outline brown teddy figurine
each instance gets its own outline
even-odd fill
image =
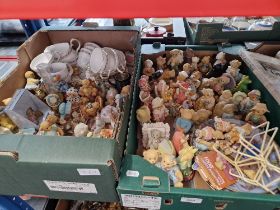
[[[82,87],[80,87],[79,91],[79,95],[82,96],[86,96],[84,97],[91,98],[97,96],[98,92],[98,89],[94,86],[90,80],[86,79],[84,80],[82,80]]]
[[[230,119],[234,119],[235,115],[234,114],[236,110],[236,106],[233,104],[227,104],[223,107],[223,111],[222,118]]]
[[[58,122],[58,117],[52,114],[51,114],[49,115],[48,115],[47,119],[40,124],[38,135],[51,136],[63,136],[64,134],[63,130],[59,127],[58,127],[56,123]]]
[[[209,88],[205,88],[201,90],[201,92],[203,95],[199,98],[197,100],[195,105],[195,109],[197,110],[201,109],[205,109],[211,111],[212,111],[215,105],[215,101],[214,94],[213,90]]]
[[[160,152],[158,150],[154,149],[150,149],[143,152],[143,158],[152,164],[155,164],[159,162],[160,160]]]
[[[155,69],[153,67],[153,62],[149,59],[148,59],[145,61],[144,62],[143,74],[147,76],[152,76],[152,75],[155,71]]]
[[[226,104],[226,103],[225,101],[221,101],[217,103],[214,108],[213,113],[214,118],[215,116],[219,117],[223,117],[222,116],[224,112],[223,109]]]
[[[212,70],[212,66],[210,62],[210,56],[204,56],[198,66],[198,68],[201,73],[205,75],[210,71]]]
[[[165,57],[160,56],[156,58],[157,65],[157,69],[160,70],[161,68],[163,71],[166,67],[166,57]]]
[[[196,124],[200,124],[208,120],[212,113],[211,111],[204,109],[200,109],[196,112],[195,113],[192,118],[192,121]]]
[[[25,88],[28,89],[35,89],[38,85],[40,81],[39,79],[36,79],[34,72],[30,71],[26,71],[25,74],[26,81],[26,85]]]
[[[93,117],[95,117],[96,116],[98,111],[100,110],[100,104],[98,102],[94,102],[92,103],[91,102],[87,103],[88,104],[82,106],[81,108],[81,112],[86,119]]]
[[[184,59],[183,58],[183,51],[178,49],[174,49],[170,51],[171,56],[168,61],[167,64],[171,66],[173,68],[177,70],[179,65],[183,63]]]
[[[252,111],[248,113],[245,119],[245,121],[256,126],[261,124],[267,121],[267,120],[264,114],[270,111],[267,108],[266,104],[262,103],[258,103],[250,110]]]

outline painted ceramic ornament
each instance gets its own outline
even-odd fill
[[[56,124],[58,121],[58,117],[57,117],[54,115],[48,115],[47,119],[40,124],[39,131],[37,134],[37,135],[50,136],[63,136],[64,134],[63,130]]]
[[[201,109],[205,109],[211,111],[212,111],[215,105],[215,101],[214,94],[213,90],[208,88],[209,89],[202,89],[201,92],[203,95],[199,98],[197,100],[195,105],[195,109],[197,110]]]
[[[177,159],[178,164],[181,171],[183,175],[184,179],[184,181],[188,181],[192,179],[194,174],[192,169],[192,165],[193,159],[195,155],[195,154],[198,150],[195,148],[186,144],[183,149],[182,148],[179,152],[179,155]]]
[[[145,103],[143,104],[151,108],[152,106],[153,97],[151,96],[150,92],[140,91],[139,97],[141,102]]]
[[[143,158],[149,162],[150,163],[154,165],[160,161],[160,157],[161,155],[159,151],[155,149],[147,149],[149,150],[145,150],[143,153]]]
[[[156,97],[157,98],[153,99],[152,104],[152,110],[153,108],[152,114],[153,112],[153,117],[154,121],[158,122],[162,122],[166,120],[165,119],[168,115],[169,114],[169,110],[165,107],[164,102],[162,98]]]
[[[215,78],[213,85],[212,83],[212,88],[217,94],[221,95],[223,90],[227,88],[225,88],[231,81],[231,80],[227,75],[223,74],[223,75],[217,78]],[[235,88],[235,84],[234,82],[234,86]],[[233,78],[232,79],[233,81]]]
[[[158,150],[159,150],[161,154],[166,154],[175,156],[176,155],[176,151],[172,142],[168,139],[163,139],[158,145]]]
[[[213,63],[213,67],[212,71],[208,72],[206,75],[207,78],[215,77],[219,77],[225,72],[227,68],[226,63],[227,65],[227,61],[225,57],[225,53],[223,52],[219,52],[216,56],[216,60],[214,64]]]
[[[267,108],[266,104],[262,103],[257,103],[246,116],[245,121],[257,126],[261,124],[266,122],[267,120],[264,114],[270,111]]]
[[[245,113],[246,114],[251,111],[251,110],[256,104],[260,102],[260,100],[261,94],[259,90],[253,90],[251,91],[247,94],[249,96],[244,99],[245,100],[240,101],[240,109],[241,113]]]
[[[69,88],[66,92],[66,101],[71,102],[72,104],[72,109],[76,109],[79,108],[81,100],[81,98],[79,94],[78,95],[78,90],[76,88],[73,87]]]
[[[172,138],[172,142],[177,153],[178,155],[179,153],[179,151],[184,148],[184,147],[187,143],[188,145],[189,135],[185,135],[182,131],[175,131]]]
[[[136,115],[137,119],[140,123],[144,124],[142,123],[149,123],[151,120],[151,115],[149,107],[145,105],[141,106],[138,110],[137,108]]]
[[[46,102],[50,108],[51,107],[53,109],[57,109],[61,102],[61,100],[59,96],[60,95],[54,94],[50,94],[45,97]]]
[[[106,101],[108,104],[109,105],[114,105],[115,103],[115,97],[117,94],[118,93],[116,89],[114,88],[110,88],[107,92],[106,97]]]
[[[249,77],[250,76],[244,75],[243,76],[240,82],[239,82],[234,90],[234,92],[239,91],[247,93],[249,92],[248,87],[248,85],[252,83],[252,82]]]
[[[149,77],[145,75],[142,75],[138,82],[138,85],[141,91],[150,92],[151,90],[151,88],[149,84]]]
[[[197,57],[192,57],[192,61],[191,66],[192,71],[197,71],[198,69],[198,64],[200,59]]]
[[[147,149],[158,149],[158,146],[160,142],[164,139],[169,139],[170,137],[170,127],[168,123],[156,122],[158,123],[144,123],[142,127],[142,133],[143,137],[142,139],[143,147]]]
[[[218,102],[232,103],[233,97],[232,99],[232,94],[230,90],[225,90],[223,91],[222,92],[222,93],[219,98],[219,101]]]
[[[215,129],[222,132],[229,132],[232,128],[232,124],[229,122],[217,117],[215,117],[214,120],[215,121],[214,124]]]
[[[210,56],[204,56],[201,60],[201,61],[198,66],[199,71],[203,74],[205,75],[206,74],[212,70],[212,64],[210,62]]]
[[[177,162],[174,156],[165,154],[163,156],[162,154],[161,164],[160,162],[160,167],[163,171],[167,172],[168,175],[170,180],[172,181],[172,185],[174,185],[174,187],[178,187],[182,188],[183,186],[183,182],[182,184],[183,179],[183,175],[179,168],[177,164]]]
[[[184,59],[183,58],[183,52],[182,50],[174,49],[170,51],[170,53],[171,57],[169,59],[167,63],[167,65],[169,65],[176,70],[177,70],[179,65],[183,63]]]
[[[239,67],[241,66],[241,62],[237,60],[233,60],[230,62],[230,66],[227,68],[226,72],[230,74],[231,74],[231,75],[234,79],[236,83],[240,82],[242,78],[243,74],[240,73],[239,71],[240,71]]]
[[[110,124],[113,129],[115,126],[116,121],[118,120],[119,114],[119,113],[116,107],[109,105],[106,106],[102,109],[100,113],[100,117],[106,124]]]
[[[24,76],[25,76],[26,80],[26,84],[25,89],[32,90],[30,89],[35,89],[37,88],[39,83],[40,83],[40,80],[38,79],[36,79],[34,72],[30,71],[27,71]]]
[[[84,117],[86,118],[84,119],[90,119],[88,118],[94,117],[98,114],[97,113],[100,109],[101,108],[99,103],[97,102],[89,102],[85,104],[86,105],[81,106],[81,112],[83,116]]]
[[[186,62],[183,66],[183,71],[187,73],[188,77],[191,75],[192,71],[192,69],[191,64],[187,63]]]
[[[222,118],[227,119],[234,119],[235,117],[235,113],[237,110],[236,111],[236,106],[233,104],[225,104],[222,110],[223,110]]]
[[[87,125],[83,123],[80,123],[76,125],[74,129],[74,136],[77,137],[86,137],[89,131],[88,127]]]
[[[155,71],[155,69],[153,67],[153,63],[152,61],[148,59],[149,60],[144,61],[144,63],[143,74],[147,76],[152,76],[152,75]]]
[[[157,66],[157,70],[163,69],[161,70],[163,70],[167,67],[166,64],[166,57],[164,57],[160,56],[156,58]]]
[[[183,131],[185,134],[188,133],[191,128],[193,123],[192,120],[194,114],[195,114],[194,110],[190,109],[180,109],[180,117],[176,119],[175,123],[175,127],[177,131]]]
[[[166,82],[164,81],[166,80],[160,80],[155,86],[154,91],[157,97],[161,97],[162,98],[165,93],[169,88]]]
[[[63,81],[62,81],[57,84],[57,88],[59,92],[66,93],[69,88],[70,88],[68,84],[69,83],[67,83]]]
[[[96,97],[98,93],[98,89],[95,86],[90,80],[86,79],[82,81],[82,87],[80,87],[79,91],[79,95],[82,96],[86,97],[90,99]]]
[[[68,102],[64,102],[60,104],[58,109],[60,114],[60,119],[64,120],[64,119],[66,115],[70,115],[72,110],[72,103],[67,101]]]

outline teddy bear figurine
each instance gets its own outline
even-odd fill
[[[214,120],[214,125],[215,129],[224,133],[225,132],[229,132],[232,128],[233,127],[231,123],[222,119],[218,117],[215,117]]]
[[[199,70],[198,69],[198,64],[200,59],[198,58],[200,57],[192,57],[192,61],[191,66],[192,72],[195,71]]]
[[[183,175],[179,168],[177,164],[176,158],[174,156],[166,154],[162,154],[162,158],[161,160],[160,167],[163,171],[167,172],[169,178],[172,182],[175,188],[176,187],[182,188],[183,186],[183,182],[182,184],[183,179]]]
[[[153,111],[152,110],[153,116],[153,118],[155,122],[164,122],[166,117],[169,115],[169,110],[165,107],[163,99],[159,97],[155,97],[157,98],[153,99],[152,103],[152,107]]]
[[[101,108],[99,103],[97,102],[90,102],[86,103],[87,104],[81,106],[81,112],[84,118],[85,117],[87,119],[92,118],[90,117],[94,117],[98,114],[97,113]]]
[[[236,106],[233,104],[225,104],[224,108],[223,106],[223,111],[222,118],[225,119],[234,119],[236,110]]]
[[[110,87],[106,94],[106,101],[108,105],[114,105],[115,103],[115,97],[118,93],[116,89],[111,87]]]
[[[30,106],[26,111],[26,115],[28,119],[29,120],[36,124],[40,123],[39,122],[39,118],[44,115],[43,114],[40,110],[33,110]]]
[[[249,96],[245,98],[245,99],[240,102],[240,108],[239,106],[241,113],[245,114],[249,113],[252,108],[258,103],[260,102],[261,92],[258,90],[253,90],[251,91],[247,94]]]
[[[192,69],[191,64],[187,63],[186,62],[183,66],[183,71],[185,71],[188,75],[189,77],[191,75],[192,71]]]
[[[195,112],[192,118],[192,121],[197,125],[202,123],[208,120],[212,113],[212,112],[206,109],[199,109],[199,110]]]
[[[201,60],[201,61],[198,66],[199,71],[204,75],[205,75],[212,70],[212,64],[210,62],[210,56],[204,56]]]
[[[58,117],[52,114],[51,114],[47,116],[46,120],[41,123],[39,127],[39,132],[37,133],[38,135],[49,136],[62,136],[64,135],[64,131],[59,127],[58,127],[56,123],[58,122]]]
[[[193,116],[195,113],[193,109],[185,109],[181,108],[180,111],[180,117],[176,119],[175,123],[175,127],[177,131],[181,131],[185,133],[185,134],[188,133],[191,128],[193,124],[192,120]]]
[[[183,51],[178,49],[174,49],[170,51],[171,56],[168,61],[167,64],[168,66],[169,64],[172,68],[173,69],[178,70],[178,66],[183,63],[184,60],[183,55]]]
[[[215,116],[219,117],[223,117],[222,116],[224,112],[223,109],[224,107],[227,103],[225,101],[222,101],[218,102],[215,106],[213,111],[213,115],[215,118]]]
[[[160,153],[158,150],[154,149],[150,149],[143,151],[143,158],[149,162],[150,163],[154,165],[158,163],[159,163],[161,154]]]
[[[172,142],[175,149],[178,155],[179,153],[179,151],[183,149],[186,144],[188,144],[189,136],[190,135],[185,135],[183,131],[179,130],[178,130],[176,131],[175,131],[172,138]]]
[[[223,90],[222,93],[219,98],[218,102],[224,101],[226,103],[232,103],[233,97],[232,99],[232,94],[230,90]]]
[[[142,75],[140,79],[138,81],[138,85],[141,91],[150,92],[151,90],[151,86],[149,84],[149,77],[146,75]]]
[[[159,78],[159,80],[169,80],[173,78],[175,78],[176,73],[174,69],[170,70],[171,69],[167,69],[163,70],[162,74]]]
[[[160,56],[156,58],[157,65],[157,69],[160,70],[161,68],[163,71],[166,67],[166,57],[165,57]]]
[[[192,179],[194,174],[192,168],[192,161],[194,157],[195,154],[198,150],[192,146],[190,146],[187,144],[185,144],[184,148],[179,151],[179,155],[177,159],[179,167],[183,175],[184,179],[184,181],[188,181]]]
[[[223,75],[217,78],[215,78],[215,82],[213,83],[212,88],[217,94],[221,95],[223,91],[224,90],[226,85],[227,85],[231,82],[230,78],[225,75]]]
[[[270,111],[267,108],[266,104],[262,103],[257,103],[246,116],[245,121],[256,126],[257,126],[267,121],[267,120],[264,114]]]
[[[15,130],[16,126],[13,122],[6,114],[2,113],[0,113],[0,126],[8,129],[11,131]]]
[[[215,105],[215,101],[214,94],[213,90],[209,88],[205,88],[201,90],[201,92],[203,95],[199,98],[197,100],[195,105],[195,109],[197,110],[201,109],[205,109],[211,111],[212,111]]]
[[[213,63],[213,67],[212,71],[209,71],[206,75],[207,78],[215,77],[219,77],[225,72],[227,68],[226,63],[227,65],[227,61],[225,57],[226,54],[223,52],[219,52],[216,56],[216,60],[214,64]]]
[[[149,107],[145,105],[141,106],[138,110],[137,108],[136,115],[137,119],[140,123],[144,124],[142,123],[149,123],[151,120],[151,115]]]
[[[150,77],[155,71],[155,69],[153,67],[153,62],[149,59],[145,60],[144,63],[143,74]]]
[[[98,92],[98,90],[92,83],[89,79],[85,79],[83,80],[82,81],[82,87],[80,87],[79,91],[79,95],[82,96],[89,98],[89,99],[94,98],[97,96]]]
[[[25,75],[26,80],[26,84],[25,89],[29,89],[29,90],[37,88],[39,83],[40,83],[40,80],[38,79],[36,79],[34,72],[30,71],[26,71],[24,77]]]
[[[155,94],[157,97],[161,97],[162,98],[164,94],[167,90],[169,88],[166,82],[164,81],[166,80],[161,80],[155,85],[154,90]]]
[[[237,60],[232,60],[231,62],[230,60],[230,65],[227,69],[226,72],[230,74],[234,79],[236,83],[240,82],[243,76],[244,75],[239,72],[240,71],[239,67],[241,66],[241,62]]]
[[[139,96],[140,101],[144,103],[144,105],[149,106],[147,107],[152,108],[152,102],[154,98],[151,96],[150,92],[142,91],[141,89]]]

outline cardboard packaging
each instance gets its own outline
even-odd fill
[[[136,111],[140,104],[139,95],[139,88],[136,84],[129,126],[127,145],[127,154],[124,159],[122,166],[120,180],[117,188],[121,202],[124,206],[153,209],[169,210],[178,209],[195,209],[199,210],[222,209],[234,210],[243,209],[265,210],[279,208],[280,204],[278,195],[234,192],[217,190],[210,190],[206,187],[204,182],[201,177],[196,177],[192,186],[183,188],[177,188],[170,186],[168,174],[145,160],[136,153],[137,149],[137,126]],[[272,110],[267,117],[272,127],[276,126],[280,126],[279,112],[280,106],[261,82],[248,67],[243,63],[243,73],[249,75],[250,79],[254,81],[251,85],[250,89],[260,89],[262,96],[262,100],[266,102],[268,109]],[[158,50],[154,49],[152,51],[150,45],[142,46],[142,53],[141,57],[143,61],[149,58],[154,59],[158,56],[164,54],[166,50],[172,50],[175,46],[168,46],[162,47]],[[217,46],[189,46],[195,51],[195,55],[199,56],[210,55],[216,55],[218,50]],[[157,184],[145,185],[145,178],[147,176],[157,180]],[[139,65],[137,79],[141,77],[142,66]],[[232,59],[237,58],[234,53],[228,56]],[[181,47],[179,49],[186,50],[188,46]],[[202,183],[198,185],[199,178]],[[279,135],[276,140],[280,141]]]
[[[31,194],[45,196],[52,198],[85,200],[104,201],[117,201],[118,197],[115,187],[119,177],[120,167],[126,138],[129,115],[129,111],[125,111],[121,117],[118,131],[116,135],[116,139],[96,139],[69,137],[55,137],[26,135],[0,135],[0,194],[8,194],[12,195]],[[61,42],[66,42],[73,38],[79,39],[82,43],[89,42],[94,42],[102,46],[110,47],[125,51],[130,51],[135,58],[134,69],[137,63],[140,45],[139,29],[134,27],[114,27],[100,28],[68,27],[66,28],[45,28],[35,34],[19,47],[17,52],[19,64],[6,80],[1,83],[0,88],[0,101],[13,95],[17,89],[23,88],[26,82],[24,77],[24,73],[29,70],[29,65],[32,59],[44,50],[48,45]],[[129,102],[125,104],[124,110],[130,110],[133,88],[131,88]],[[131,87],[133,87],[135,75],[132,74]],[[137,71],[133,69],[134,74]]]

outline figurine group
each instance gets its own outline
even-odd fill
[[[217,54],[215,63],[212,65],[210,56],[205,56],[201,58],[195,56],[191,49],[184,53],[182,50],[174,49],[162,56],[157,57],[154,61],[149,59],[144,61],[144,65],[141,77],[137,83],[140,89],[139,98],[142,104],[136,112],[136,116],[142,128],[142,143],[144,151],[143,154],[145,160],[167,172],[171,182],[176,187],[183,187],[183,182],[192,179],[193,174],[192,169],[193,159],[197,154],[208,150],[212,150],[213,144],[218,144],[219,148],[228,155],[232,154],[230,148],[239,142],[239,134],[246,135],[250,135],[253,126],[258,126],[266,121],[265,113],[269,112],[265,104],[260,102],[261,94],[259,90],[248,91],[248,86],[251,82],[248,76],[240,73],[241,62],[237,60],[227,61],[225,53],[221,52]],[[245,121],[241,127],[229,122],[231,120]],[[211,126],[200,126],[212,118],[215,123]]]
[[[48,115],[43,117],[39,106],[38,110],[34,110],[31,105],[23,114],[26,119],[34,123],[39,127],[35,130],[37,135],[58,136],[94,137],[113,138],[116,133],[117,126],[120,120],[121,113],[130,93],[130,85],[126,85],[118,84],[118,86],[109,83],[108,79],[101,81],[99,77],[95,80],[93,77],[85,78],[83,73],[84,69],[79,66],[83,64],[80,59],[77,65],[78,55],[75,62],[66,62],[43,64],[38,64],[36,67],[31,65],[35,72],[29,71],[25,72],[26,84],[25,88],[36,96],[38,100],[42,100],[51,110]],[[15,124],[5,114],[1,115],[0,126],[8,129],[14,132]],[[119,65],[126,65],[124,53],[110,48],[104,49],[110,51],[113,57],[114,53],[123,54],[117,59],[123,59]],[[62,51],[57,43],[57,45],[47,47],[58,52]],[[84,48],[89,48],[95,43],[86,43]],[[103,66],[103,68],[118,68],[117,62],[115,66]],[[3,100],[4,105],[8,105],[11,98]],[[119,71],[112,76],[124,73]],[[91,63],[91,65],[102,65],[99,63]],[[103,50],[98,45],[93,47]],[[110,77],[114,69],[110,69]],[[49,53],[57,54],[51,50]],[[130,80],[125,83],[130,84]],[[122,69],[128,68],[123,66]]]

